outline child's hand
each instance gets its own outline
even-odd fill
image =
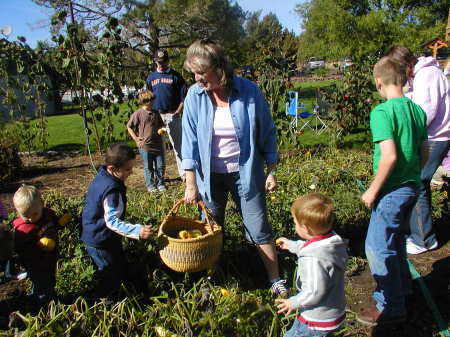
[[[145,225],[141,227],[140,236],[139,234],[140,239],[148,239],[153,236],[155,236],[155,231],[152,227],[147,225],[146,227]]]
[[[289,240],[284,237],[281,237],[275,240],[275,244],[280,248],[285,250],[289,249],[287,247],[287,241]]]
[[[271,174],[268,174],[267,179],[266,177],[265,188],[266,192],[272,192],[276,191],[277,185],[277,180],[275,176]]]
[[[144,137],[137,137],[136,140],[136,145],[139,147],[143,147],[145,139]]]
[[[377,195],[375,192],[374,194],[370,188],[367,191],[362,194],[361,199],[362,201],[368,208],[372,208],[375,202]]]
[[[277,313],[285,313],[285,316],[287,316],[292,313],[295,309],[291,300],[289,299],[275,299],[275,303],[281,303],[277,305],[278,310]]]

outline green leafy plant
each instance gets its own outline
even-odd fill
[[[15,133],[19,135],[20,142],[24,144],[29,151],[46,147],[48,134],[46,128],[46,120],[45,116],[46,108],[46,104],[44,100],[44,96],[49,97],[49,78],[46,73],[46,65],[44,59],[44,53],[38,49],[32,49],[26,44],[26,40],[22,37],[18,37],[18,41],[11,42],[3,38],[0,39],[0,77],[2,80],[0,84],[0,102],[2,105],[2,109],[7,111],[10,119],[14,121],[19,120],[26,121],[23,123],[15,123]],[[27,122],[29,118],[34,118],[37,123],[31,124]],[[28,117],[27,110],[34,109]],[[4,121],[0,121],[3,127]]]
[[[373,57],[358,61],[354,61],[353,65],[344,72],[343,80],[330,87],[325,91],[328,102],[333,105],[333,113],[337,122],[334,126],[337,128],[337,132],[341,131],[343,135],[356,132],[361,130],[368,131],[370,118],[370,112],[377,101],[373,94],[376,89],[373,81],[372,74],[373,65],[377,60]]]
[[[19,176],[21,172],[22,168],[22,162],[19,155],[19,141],[16,136],[13,135],[12,132],[4,130],[0,130],[0,181],[1,181],[0,185],[11,181]]]

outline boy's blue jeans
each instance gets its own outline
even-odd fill
[[[428,159],[424,167],[421,172],[421,179],[422,183],[420,187],[418,199],[413,209],[410,220],[410,234],[409,239],[418,246],[428,248],[436,242],[436,236],[432,229],[431,206],[431,194],[430,183],[433,176],[439,166],[449,151],[450,141],[428,141]]]
[[[139,151],[144,164],[144,174],[145,184],[148,189],[164,185],[164,180],[165,162],[163,152],[157,154],[151,153],[139,148]]]
[[[365,249],[370,268],[377,285],[373,296],[376,302],[377,309],[389,316],[400,316],[405,315],[406,311],[405,306],[405,295],[411,294],[411,280],[406,259],[406,235],[409,230],[409,218],[413,207],[418,197],[418,185],[412,184],[407,184],[387,193],[380,195],[374,207],[373,207],[365,244]]]
[[[86,249],[97,268],[98,285],[95,295],[99,297],[106,297],[118,289],[125,276],[126,270],[126,262],[122,246],[106,249],[97,248],[86,245]]]
[[[297,319],[296,318],[291,328],[285,333],[284,337],[323,337],[332,335],[330,331],[324,331],[314,330],[310,329],[307,325],[301,322]]]

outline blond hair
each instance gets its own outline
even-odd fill
[[[376,63],[373,70],[373,74],[374,78],[380,79],[384,85],[394,85],[403,86],[407,83],[406,67],[407,65],[387,56],[384,56]]]
[[[298,225],[307,227],[315,234],[323,234],[331,230],[335,218],[333,201],[328,197],[319,193],[310,193],[300,197],[294,201],[291,207],[291,213]]]
[[[193,73],[205,73],[211,70],[215,72],[219,79],[220,86],[226,87],[230,87],[233,74],[233,69],[221,46],[208,39],[202,39],[196,41],[189,46],[184,64],[185,69]]]
[[[145,91],[140,92],[138,96],[138,100],[140,105],[143,105],[148,103],[154,99],[154,95],[152,91],[148,90],[143,90]]]
[[[13,199],[14,206],[19,213],[27,210],[34,206],[38,201],[42,206],[43,204],[42,196],[40,192],[35,186],[23,184],[15,193]]]

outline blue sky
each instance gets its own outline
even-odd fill
[[[42,7],[36,5],[30,0],[0,0],[0,27],[8,24],[12,26],[13,31],[8,40],[15,40],[17,36],[25,36],[30,46],[35,47],[37,40],[43,40],[50,39],[50,35],[48,28],[39,28],[49,17],[45,14],[48,10]],[[244,10],[251,11],[262,9],[262,16],[272,12],[276,14],[281,24],[285,27],[293,31],[297,36],[300,32],[300,21],[294,10],[295,6],[301,0],[281,0],[277,1],[271,0],[238,0],[236,1]]]

